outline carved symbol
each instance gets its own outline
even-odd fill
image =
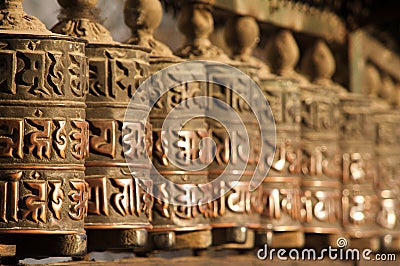
[[[133,60],[122,58],[127,56],[126,55],[118,52],[106,51],[106,55],[109,59],[109,63],[111,72],[112,73],[111,77],[110,96],[115,98],[115,93],[114,88],[119,88],[124,91],[127,91],[128,96],[131,97],[133,96],[133,92],[138,86],[138,80],[142,77],[137,69],[137,64]]]
[[[99,59],[90,59],[89,62],[89,91],[91,95],[98,96],[108,96],[107,91],[108,87],[107,80],[108,72],[106,71],[107,69],[107,63],[105,60]]]
[[[303,221],[308,223],[312,222],[314,218],[322,222],[328,222],[333,223],[337,221],[338,211],[338,205],[337,197],[331,192],[327,192],[319,191],[314,193],[308,190],[306,190],[302,199],[304,206],[304,210],[303,208],[302,215]]]
[[[398,223],[398,219],[397,199],[383,199],[382,201],[381,210],[378,214],[377,219],[378,223],[383,227],[389,229],[394,229],[397,223]]]
[[[246,213],[244,212],[250,213],[251,211],[250,198],[250,192],[248,189],[248,183],[238,183],[240,184],[236,184],[237,185],[231,189],[232,193],[227,196],[227,205],[230,210],[234,212],[241,213]],[[231,187],[235,184],[233,184],[227,184]]]
[[[278,189],[274,189],[270,191],[264,190],[263,194],[265,204],[264,215],[269,218],[279,220],[281,217],[280,198],[280,194]]]
[[[23,125],[23,119],[0,119],[0,157],[12,157],[16,156],[18,158],[23,158],[23,134],[24,130]]]
[[[25,121],[37,130],[31,133],[29,138],[30,144],[28,147],[29,153],[33,153],[35,151],[35,156],[42,160],[44,155],[46,158],[50,159],[51,155],[51,141],[52,143],[51,134],[51,130],[52,122],[51,120],[35,119],[29,119]]]
[[[89,127],[88,123],[82,120],[72,120],[72,124],[75,129],[77,129],[78,130],[73,130],[71,134],[71,139],[72,139],[74,143],[73,145],[72,154],[76,159],[81,160],[87,157],[89,153]]]
[[[45,52],[23,52],[25,53],[18,52],[17,54],[18,58],[21,63],[21,67],[18,68],[18,72],[16,77],[17,83],[28,90],[32,94],[38,96],[50,96],[50,92],[45,88],[44,80],[45,70]]]
[[[71,90],[73,94],[79,97],[83,97],[85,93],[86,87],[86,74],[87,76],[86,70],[87,62],[85,57],[80,55],[69,54],[70,59],[71,63],[69,67],[70,78],[70,82]]]
[[[45,181],[32,181],[30,182],[24,182],[25,186],[32,192],[32,195],[24,198],[24,203],[27,209],[22,210],[22,218],[25,219],[30,217],[32,221],[37,223],[40,221],[44,223],[46,222],[46,211],[47,189],[47,185]]]
[[[69,194],[69,196],[71,200],[71,204],[69,214],[72,219],[77,220],[82,220],[85,216],[87,213],[88,209],[88,197],[87,188],[85,182],[80,180],[73,180],[69,182],[72,190]]]
[[[64,159],[66,158],[66,154],[67,140],[66,126],[66,122],[65,120],[61,120],[59,121],[55,121],[56,125],[58,128],[56,131],[55,136],[55,140],[56,150],[57,150],[60,157]]]
[[[155,142],[153,149],[154,158],[161,164],[165,166],[169,166],[168,157],[168,140],[165,136],[165,131],[156,131],[158,132],[153,132],[154,140],[154,144]]]
[[[16,84],[14,80],[16,73],[16,53],[13,51],[1,51],[0,54],[0,92],[15,95],[16,93]]]
[[[89,193],[88,210],[88,214],[99,215],[103,214],[107,216],[108,216],[109,211],[108,210],[108,197],[106,179],[105,177],[92,177],[88,176],[85,180],[89,185]]]
[[[64,67],[62,63],[62,53],[52,52],[51,53],[47,53],[49,59],[50,59],[51,63],[49,67],[49,70],[47,79],[54,92],[59,95],[64,95],[64,75],[63,73]]]
[[[98,120],[91,120],[90,123],[90,130],[91,134],[90,139],[90,148],[91,152],[96,152],[110,157],[115,159],[116,153],[116,131],[117,125],[116,121]]]
[[[134,205],[134,196],[135,190],[138,188],[134,188],[134,183],[132,178],[111,178],[113,185],[119,189],[119,193],[114,193],[111,198],[113,205],[116,209],[118,213],[119,213],[123,216],[125,216],[129,214],[133,215],[135,210]],[[138,191],[135,192],[138,193]]]
[[[169,207],[170,206],[168,202],[160,200],[160,198],[163,198],[168,199],[169,197],[168,192],[166,188],[166,184],[165,183],[163,184],[159,184],[159,185],[155,187],[155,192],[157,196],[157,199],[154,205],[156,210],[164,217],[169,218],[171,218],[171,211]]]
[[[56,218],[56,219],[60,220],[61,218],[61,214],[62,206],[64,198],[64,193],[61,187],[63,182],[59,181],[49,181],[49,183],[51,190],[51,201],[50,208]]]
[[[9,178],[11,181],[0,181],[0,221],[5,222],[14,221],[18,221],[17,213],[18,211],[19,187],[19,181],[22,176],[22,172],[18,172],[14,173],[7,174],[5,178]]]
[[[144,132],[144,126],[140,123],[136,123],[124,122],[122,130],[123,130],[123,137],[122,142],[124,146],[125,148],[126,146],[125,152],[125,156],[131,158],[138,158],[143,155],[146,147],[146,142]]]

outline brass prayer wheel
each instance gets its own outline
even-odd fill
[[[208,214],[213,234],[213,245],[226,248],[247,249],[254,247],[255,234],[254,229],[261,227],[260,216],[262,206],[261,201],[261,187],[251,192],[249,191],[250,181],[258,161],[259,147],[261,141],[258,122],[250,106],[254,107],[259,99],[251,98],[250,91],[246,91],[246,86],[239,77],[222,70],[220,65],[209,63],[207,67],[207,96],[225,103],[238,116],[230,115],[229,111],[213,106],[209,107],[209,112],[218,116],[219,120],[206,120],[210,132],[208,135],[216,142],[216,155],[208,169],[208,181],[212,182],[224,174],[224,179],[218,186],[213,188],[213,195],[217,194],[222,196],[212,201],[209,207]],[[211,44],[208,38],[213,29],[213,19],[210,10],[212,1],[192,1],[182,3],[182,9],[180,13],[179,27],[186,37],[185,44],[177,53],[180,57],[192,59],[216,60],[230,65],[241,70],[247,74],[255,75],[259,68],[251,63],[239,60],[235,61],[230,59],[221,49]],[[241,95],[247,95],[253,102],[246,103]],[[244,159],[243,149],[249,151],[249,159]],[[250,139],[248,148],[244,142],[245,137]],[[238,173],[238,169],[245,169],[243,176]],[[240,127],[244,121],[245,133]],[[222,83],[229,84],[229,88],[221,85]],[[228,165],[232,165],[231,170],[227,171]]]
[[[340,103],[341,95],[348,95],[347,91],[339,85],[332,81],[332,77],[336,69],[335,59],[328,45],[322,39],[317,39],[305,52],[301,65],[301,70],[309,79],[312,85],[301,85],[302,112],[302,160],[301,169],[303,176],[302,211],[303,226],[306,233],[306,245],[320,247],[320,242],[336,247],[338,237],[343,237],[341,199],[342,201],[342,177],[341,154],[347,152],[356,153],[359,147],[357,141],[343,132],[346,125],[346,119],[351,120],[360,113],[363,119],[364,109],[358,113],[353,111],[347,101]],[[350,102],[358,97],[348,97]],[[339,150],[344,146],[344,151]]]
[[[301,108],[300,91],[296,81],[275,77],[277,78],[261,79],[260,84],[267,99],[271,107],[276,126],[276,141],[277,145],[274,158],[269,172],[263,184],[263,212],[261,216],[261,220],[264,227],[263,234],[260,234],[260,244],[269,242],[272,247],[301,247],[304,243],[304,237],[300,217],[300,211],[301,179],[300,175],[301,165],[301,152],[300,148],[301,126],[301,116],[300,112]],[[289,243],[280,239],[288,239],[289,235],[291,240]],[[270,240],[267,236],[266,233],[271,235]],[[261,240],[263,237],[268,239]]]
[[[375,136],[375,149],[377,160],[378,177],[377,184],[380,206],[380,210],[377,215],[376,219],[379,224],[384,230],[382,234],[382,248],[389,250],[400,250],[400,242],[399,213],[399,208],[400,182],[399,184],[400,154],[399,150],[400,144],[398,136],[395,132],[399,132],[400,128],[400,113],[397,109],[377,110],[373,110],[373,121]]]
[[[195,82],[176,86],[162,95],[160,83],[168,83],[174,80],[184,80],[187,73],[180,71],[175,71],[161,76],[158,80],[153,82],[149,92],[150,101],[155,101],[149,117],[153,130],[152,162],[157,172],[166,179],[175,184],[168,188],[165,183],[156,181],[153,183],[155,199],[152,214],[153,218],[148,245],[144,249],[144,253],[153,249],[205,249],[211,244],[210,224],[205,214],[204,206],[185,206],[188,200],[200,200],[188,198],[191,189],[195,189],[197,184],[207,184],[207,171],[186,171],[182,168],[198,156],[199,152],[198,148],[199,142],[207,131],[203,118],[191,120],[180,129],[172,127],[162,128],[164,122],[168,115],[173,109],[192,97],[206,94],[206,85]],[[153,74],[174,64],[185,62],[180,58],[175,56],[167,46],[154,38],[153,33],[160,23],[162,16],[162,6],[158,0],[127,0],[124,7],[125,22],[131,29],[132,35],[128,43],[144,46],[152,49],[150,56],[150,73]],[[193,115],[189,109],[182,107],[177,115],[168,118],[178,122],[191,119]],[[183,200],[176,203],[184,206],[173,204],[167,200],[173,197],[173,198]],[[175,165],[169,161],[168,156],[172,156],[180,165]],[[151,172],[152,177],[156,174]]]
[[[85,99],[87,71],[87,60],[85,56],[85,42],[80,39],[51,34],[39,20],[26,14],[22,9],[22,0],[2,1],[0,9],[14,18],[12,22],[2,16],[0,30],[0,96],[1,100],[0,109],[0,243],[5,244],[16,245],[16,257],[81,256],[86,253],[86,235],[83,227],[87,209],[88,192],[84,179],[84,163],[88,153],[88,125],[85,121]]]
[[[251,179],[255,171],[261,152],[261,138],[259,122],[253,112],[257,112],[258,100],[247,95],[252,101],[247,103],[242,96],[250,93],[250,83],[248,86],[241,84],[241,80],[234,76],[226,73],[219,73],[219,67],[208,66],[208,79],[220,84],[224,80],[229,81],[230,88],[215,84],[209,83],[209,94],[212,98],[220,100],[225,103],[237,114],[241,121],[228,111],[217,121],[210,121],[210,130],[212,138],[216,143],[216,157],[210,165],[209,174],[209,180],[211,181],[224,174],[225,180],[220,183],[220,187],[216,189],[222,196],[211,203],[210,222],[213,227],[213,245],[239,249],[249,249],[254,246],[255,236],[255,229],[261,228],[260,216],[262,209],[262,186],[253,191],[249,190]],[[233,61],[229,64],[246,73],[254,72],[257,68],[247,63]],[[210,109],[214,113],[220,112],[221,108]],[[246,132],[242,132],[241,122],[243,122]],[[220,125],[229,125],[228,131]],[[244,169],[243,174],[238,174],[239,169]],[[248,158],[245,158],[245,151],[249,151]],[[249,142],[244,142],[247,137]],[[230,171],[227,165],[231,165]]]
[[[339,148],[338,141],[339,120],[338,94],[330,88],[319,86],[301,86],[301,96],[302,106],[301,110],[302,118],[302,141],[301,145],[302,153],[302,158],[301,169],[303,177],[302,208],[301,212],[304,230],[306,233],[329,234],[340,234],[342,230],[341,228],[340,209],[340,192],[341,184],[340,179],[341,175],[340,170]]]
[[[73,2],[62,0],[58,3],[62,6],[61,21],[53,27],[53,32],[82,37],[90,41],[85,50],[89,60],[89,87],[86,101],[87,107],[87,119],[90,131],[90,156],[86,163],[86,181],[89,186],[88,215],[84,222],[88,235],[88,250],[118,249],[120,250],[136,248],[145,246],[147,242],[147,233],[146,229],[151,228],[151,211],[154,199],[147,192],[152,190],[152,183],[150,179],[150,162],[145,152],[151,148],[151,126],[145,121],[138,121],[133,117],[124,117],[131,98],[140,84],[149,75],[149,49],[144,47],[120,44],[112,41],[110,34],[102,25],[97,22],[95,5],[97,1],[77,1]]]
[[[196,167],[196,164],[189,161],[199,159],[200,153],[209,152],[204,149],[200,150],[199,144],[203,137],[208,133],[208,129],[203,118],[192,119],[193,115],[189,110],[182,106],[175,116],[169,116],[169,124],[174,125],[179,122],[191,119],[180,129],[174,126],[162,128],[166,115],[176,106],[186,100],[186,95],[200,95],[205,92],[206,87],[197,82],[180,85],[170,90],[154,106],[150,115],[150,120],[153,126],[153,163],[158,172],[165,178],[174,183],[171,188],[162,183],[154,183],[154,193],[157,198],[153,210],[154,218],[152,231],[155,247],[163,248],[181,249],[185,248],[200,249],[207,248],[211,243],[210,225],[206,215],[205,205],[199,202],[207,199],[191,198],[191,190],[196,190],[197,186],[207,183],[208,170],[189,171],[184,168],[189,165]],[[173,197],[176,201],[175,205],[168,203],[168,199]],[[173,156],[175,161],[178,165],[170,162],[168,156]],[[177,78],[181,73],[173,73],[173,78]],[[193,202],[198,202],[197,205],[185,206]],[[165,242],[169,244],[165,247]]]
[[[375,250],[379,248],[379,238],[380,230],[375,217],[378,210],[378,198],[376,194],[376,171],[375,152],[373,146],[374,135],[373,124],[371,118],[371,100],[364,96],[358,94],[348,93],[340,93],[341,122],[340,131],[340,139],[339,143],[342,156],[342,178],[343,192],[342,196],[343,228],[347,236],[350,236],[350,247],[360,247],[368,242],[366,246]]]

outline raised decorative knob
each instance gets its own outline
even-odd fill
[[[295,71],[295,68],[299,60],[300,55],[299,48],[294,38],[292,33],[288,30],[282,30],[276,34],[266,46],[267,59],[271,67],[271,71],[275,74],[288,78],[294,79],[298,81],[303,84],[308,82],[305,77]]]
[[[326,43],[322,40],[317,40],[305,53],[302,60],[301,65],[301,69],[303,73],[307,76],[311,82],[317,85],[326,86],[335,89],[340,93],[347,93],[347,90],[332,80],[332,76],[333,76],[336,70],[336,64],[335,59],[330,49]]]
[[[21,33],[36,34],[50,34],[51,32],[47,30],[44,24],[40,20],[35,17],[27,15],[23,9],[22,4],[23,0],[0,0],[0,31],[16,31]]]
[[[205,1],[182,1],[182,6],[178,20],[178,27],[185,37],[185,44],[175,53],[179,56],[185,58],[217,58],[220,60],[228,60],[228,58],[222,50],[210,43],[209,36],[214,31],[214,23],[211,11],[211,5],[212,1]]]
[[[96,7],[98,0],[58,0],[58,2],[62,8],[59,18],[60,20],[52,29],[53,32],[70,36],[79,37],[83,38],[91,42],[100,43],[104,42],[109,43],[113,41],[110,33],[99,21],[99,11]]]
[[[131,29],[132,37],[127,41],[128,43],[147,47],[152,49],[151,55],[156,56],[165,56],[169,57],[173,56],[171,50],[164,44],[154,38],[153,34],[155,29],[159,27],[162,19],[162,7],[159,0],[127,0],[125,3],[124,12],[125,24]]]
[[[226,25],[224,34],[225,40],[229,47],[231,51],[231,55],[232,59],[240,61],[249,63],[256,66],[260,69],[259,73],[258,73],[260,77],[266,77],[270,76],[270,71],[268,67],[263,62],[252,55],[254,49],[258,43],[260,38],[259,35],[260,34],[259,27],[256,21],[253,17],[245,16],[234,16],[228,20]]]

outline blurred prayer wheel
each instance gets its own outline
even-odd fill
[[[370,99],[361,95],[349,93],[341,93],[340,98],[341,119],[340,126],[340,139],[339,143],[342,155],[342,176],[343,194],[342,196],[343,228],[345,232],[350,238],[350,243],[349,247],[356,248],[366,247],[376,250],[379,248],[379,236],[380,230],[375,218],[378,210],[378,203],[376,192],[376,165],[374,157],[375,153],[373,145],[374,135],[373,124],[371,120],[371,103]]]
[[[136,121],[135,117],[124,117],[131,98],[140,84],[149,75],[149,66],[148,59],[150,50],[144,47],[120,44],[112,41],[110,34],[104,27],[97,22],[95,5],[97,1],[73,1],[59,0],[62,9],[61,21],[53,27],[54,32],[82,37],[90,41],[86,48],[86,53],[89,59],[89,92],[87,98],[87,117],[90,127],[90,156],[86,163],[86,181],[89,185],[88,217],[84,220],[88,235],[88,250],[96,250],[117,249],[122,250],[146,246],[147,240],[147,229],[151,228],[151,211],[154,199],[147,192],[151,191],[152,185],[150,178],[150,162],[145,152],[151,148],[151,126],[145,121]],[[125,153],[122,146],[126,147]]]
[[[239,249],[249,249],[254,246],[255,238],[255,230],[261,228],[260,215],[262,211],[262,186],[258,187],[254,191],[250,191],[250,183],[256,169],[261,150],[261,138],[259,122],[253,112],[258,112],[259,99],[251,97],[251,84],[243,84],[244,80],[240,80],[237,76],[222,71],[220,66],[214,66],[210,64],[207,69],[210,82],[208,86],[209,96],[227,104],[231,109],[223,110],[223,108],[211,107],[210,111],[214,114],[221,112],[219,121],[209,121],[210,134],[216,145],[216,156],[209,168],[209,182],[223,176],[225,180],[220,182],[220,187],[215,189],[214,193],[223,195],[211,203],[210,222],[213,227],[213,245]],[[246,73],[256,70],[254,66],[246,63],[233,61],[229,64]],[[230,84],[229,88],[221,85],[224,81]],[[250,102],[244,100],[243,95],[247,96]],[[244,170],[243,174],[239,173],[242,168]],[[246,144],[245,138],[249,138]],[[248,152],[248,158],[246,158],[246,152]]]
[[[87,208],[87,187],[84,181],[84,163],[88,153],[88,125],[85,121],[85,98],[87,74],[87,60],[85,56],[85,42],[80,39],[51,34],[39,20],[26,14],[22,8],[22,0],[2,1],[0,8],[3,14],[7,14],[14,19],[9,21],[7,15],[0,18],[0,96],[1,100],[0,109],[0,244],[16,245],[16,257],[83,256],[86,252],[86,236],[83,226]]]
[[[261,217],[264,228],[263,233],[259,232],[260,244],[267,243],[274,247],[302,247],[304,243],[304,237],[300,217],[300,209],[301,179],[300,175],[301,153],[300,147],[301,127],[301,116],[300,111],[301,107],[300,92],[296,82],[288,79],[275,77],[277,78],[264,79],[259,82],[265,95],[270,104],[276,125],[276,141],[277,145],[274,158],[269,172],[263,184],[263,199],[264,209]],[[271,239],[267,238],[267,233],[271,234]],[[290,239],[290,241],[283,241],[283,239]]]
[[[400,111],[393,109],[379,110],[373,109],[373,121],[375,136],[375,149],[377,161],[377,187],[380,203],[380,210],[377,215],[376,220],[383,229],[382,238],[382,248],[387,250],[396,251],[400,250],[400,218],[399,214],[400,204],[399,200],[400,190],[400,143],[397,132],[400,132]]]
[[[301,213],[303,224],[304,232],[314,234],[322,234],[325,236],[341,234],[341,220],[340,197],[341,193],[339,148],[338,141],[339,120],[338,95],[333,89],[320,86],[311,85],[301,87],[301,96],[302,106],[301,110],[302,118],[302,141],[301,145],[302,153],[302,160],[301,169],[303,177],[302,208]]]

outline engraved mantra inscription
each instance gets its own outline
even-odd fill
[[[85,92],[86,82],[85,84],[86,74],[86,57],[82,55],[70,53],[67,57],[67,65],[64,65],[63,54],[59,52],[52,52],[24,50],[20,51],[6,50],[0,50],[0,93],[5,93],[15,95],[20,89],[26,91],[31,94],[37,96],[45,97],[64,96],[67,89],[71,89],[72,94],[76,97],[83,97]],[[66,86],[67,74],[69,82],[68,87]]]
[[[89,59],[89,93],[94,96],[103,96],[113,98],[117,98],[117,88],[121,91],[125,91],[128,97],[131,98],[136,90],[139,86],[142,79],[147,76],[147,72],[139,62],[127,57],[124,52],[116,51],[105,51],[105,58],[98,57]]]
[[[60,220],[66,218],[66,214],[62,210],[64,206],[68,206],[68,216],[74,220],[82,220],[86,214],[87,198],[87,191],[86,184],[81,180],[70,180],[68,183],[68,190],[64,189],[63,180],[21,180],[22,172],[10,174],[6,177],[9,181],[0,181],[0,222],[5,223],[12,221],[17,222],[20,220],[29,220],[36,223],[47,223],[51,211],[53,219]],[[37,172],[36,177],[41,177]],[[22,194],[21,191],[27,191]],[[21,190],[22,187],[26,189]]]
[[[251,165],[255,165],[260,155],[257,138],[250,139],[250,152],[248,160],[247,160],[245,151],[247,149],[243,143],[244,135],[236,131],[231,132],[232,139],[230,139],[228,134],[223,130],[216,130],[211,129],[207,130],[183,130],[172,133],[178,135],[179,141],[175,144],[169,144],[168,140],[165,136],[165,132],[157,131],[153,132],[153,138],[154,142],[153,155],[155,160],[164,166],[169,166],[168,158],[168,154],[171,153],[181,165],[187,165],[197,163],[196,158],[202,163],[208,163],[215,153],[214,161],[219,165],[224,165],[230,162],[234,165],[239,162],[243,162]],[[213,139],[216,144],[216,151],[213,150],[210,142],[206,142],[201,144],[200,146],[201,140],[208,137]],[[177,148],[162,148],[167,147],[176,145]]]
[[[352,224],[356,225],[369,224],[367,223],[374,224],[375,222],[375,215],[370,215],[377,212],[376,206],[377,200],[375,196],[365,195],[349,195],[349,193],[346,189],[343,193],[344,194],[343,199],[343,221],[344,225]]]
[[[60,158],[65,159],[68,142],[70,143],[72,156],[76,159],[81,160],[87,157],[88,153],[88,123],[82,120],[69,120],[71,131],[67,135],[67,119],[53,119],[31,118],[22,119],[12,118],[0,118],[0,158],[11,158],[22,159],[27,155],[31,155],[39,159],[51,159],[52,153],[56,153]]]
[[[303,126],[315,130],[319,131],[330,130],[336,130],[337,123],[339,115],[338,110],[334,104],[327,103],[321,102],[310,102],[306,99],[303,104],[302,118]]]
[[[205,217],[210,217],[214,218],[225,215],[229,212],[240,214],[256,214],[262,212],[262,192],[261,188],[253,192],[249,192],[249,182],[239,182],[227,193],[227,187],[231,187],[233,184],[229,182],[227,183],[221,181],[218,189],[221,196],[219,199],[210,202],[210,197],[213,192],[218,193],[218,191],[212,191],[212,188],[208,185],[204,185],[182,184],[184,185],[175,184],[172,194],[171,189],[167,189],[165,184],[157,185],[155,187],[155,192],[163,196],[158,198],[168,198],[173,196],[176,201],[182,203],[181,205],[171,205],[160,200],[156,200],[155,205],[155,210],[160,213],[161,216],[168,218],[175,216],[184,219],[191,219],[201,215]],[[203,196],[202,198],[195,198],[196,193],[193,191],[200,191]]]
[[[301,217],[302,221],[306,223],[310,223],[314,221],[314,220],[322,222],[331,223],[337,222],[340,212],[339,213],[340,205],[339,207],[340,201],[338,191],[313,191],[305,189],[301,198],[302,205],[301,212]]]
[[[128,216],[140,216],[143,212],[151,222],[151,218],[152,220],[151,211],[153,204],[153,200],[152,196],[144,191],[141,186],[142,185],[148,188],[152,188],[152,180],[142,180],[138,178],[128,178],[124,177],[120,178],[108,178],[104,176],[90,176],[85,179],[89,186],[88,215],[101,215],[108,216],[110,213],[110,206],[118,214],[123,217]]]
[[[248,88],[248,85],[241,83],[233,77],[220,76],[223,79],[229,79],[228,83],[232,85],[228,88],[210,83],[195,82],[187,84],[179,85],[170,89],[168,92],[160,97],[158,89],[163,86],[160,81],[154,81],[155,83],[152,87],[150,93],[155,98],[161,97],[155,104],[152,111],[152,115],[161,114],[164,116],[166,111],[170,111],[174,108],[183,109],[190,109],[190,105],[195,105],[201,109],[208,110],[225,110],[227,106],[222,106],[217,102],[212,99],[218,99],[227,104],[240,114],[248,114],[253,112],[248,103],[241,96],[249,93],[243,88]],[[180,104],[192,98],[200,96],[209,96],[209,99],[199,100],[190,103]],[[174,73],[174,80],[185,80],[192,78],[178,73]],[[233,91],[229,88],[235,88],[241,93],[239,94]],[[222,81],[215,74],[212,78]],[[168,79],[171,77],[166,77],[164,78]],[[254,103],[253,107],[256,106]]]
[[[125,152],[121,152],[121,155],[129,158],[145,158],[145,152],[147,151],[150,157],[151,153],[152,138],[151,133],[151,125],[147,123],[146,127],[143,123],[123,122],[114,120],[90,119],[89,123],[90,125],[90,153],[98,154],[115,159],[117,156],[117,150],[118,146],[125,146]]]
[[[281,189],[277,188],[273,188],[269,189],[265,188],[263,190],[262,203],[263,201],[263,210],[262,214],[263,216],[271,219],[280,220],[283,215],[287,215],[294,220],[300,220],[300,210],[301,206],[300,199],[300,190],[292,188],[283,188]]]

